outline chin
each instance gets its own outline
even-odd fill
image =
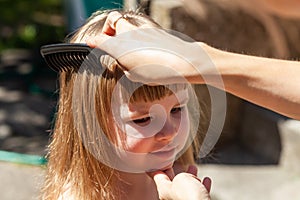
[[[170,164],[158,170],[162,171],[165,171],[172,168],[173,167],[173,163]]]

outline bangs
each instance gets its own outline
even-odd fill
[[[162,99],[167,96],[169,96],[181,90],[183,90],[187,88],[187,85],[185,84],[173,84],[171,85],[160,85],[156,86],[142,85],[139,87],[134,86],[133,89],[135,88],[135,89],[131,96],[127,96],[124,98],[129,99],[130,104],[131,103],[138,102],[142,101],[145,102],[153,102],[153,101]],[[130,87],[129,91],[133,91]],[[128,93],[124,93],[121,95],[125,95]],[[132,83],[128,85],[132,85]],[[125,97],[123,96],[122,96],[123,98]],[[135,83],[138,84],[140,83]]]
[[[183,83],[164,85],[158,85],[152,86],[148,85],[138,82],[133,82],[126,77],[123,71],[120,66],[116,63],[106,68],[100,79],[100,85],[107,90],[105,94],[111,94],[110,98],[118,98],[114,100],[130,103],[141,102],[151,102],[162,99],[167,96],[169,96],[182,90],[187,89],[188,85]]]
[[[167,96],[169,96],[180,91],[188,88],[188,85],[185,83],[172,84],[151,86],[138,82],[133,82],[127,78],[123,71],[121,66],[117,62],[116,60],[109,56],[104,56],[106,57],[100,60],[103,66],[105,66],[105,70],[99,78],[99,86],[98,88],[100,93],[103,93],[107,95],[99,95],[100,98],[104,98],[106,103],[110,102],[113,98],[113,101],[118,101],[130,103],[139,102],[152,102],[156,100],[159,100]]]

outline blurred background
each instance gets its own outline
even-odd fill
[[[16,0],[12,1],[0,0],[0,110],[0,200],[29,199],[38,199],[40,185],[43,180],[43,175],[46,161],[45,157],[55,115],[57,95],[57,74],[47,67],[39,52],[42,45],[64,41],[64,37],[83,23],[88,16],[93,12],[100,9],[133,9],[140,8],[165,28],[177,30],[189,36],[195,40],[202,41],[217,48],[233,52],[284,59],[299,60],[300,56],[300,0],[294,0],[173,0],[115,0],[111,1],[101,0]],[[218,200],[247,199],[300,199],[300,193],[298,189],[300,185],[300,121],[289,119],[240,99],[227,93],[227,115],[222,135],[211,154],[199,161],[199,177],[210,176],[213,180],[212,199]],[[211,102],[204,86],[196,86],[208,106]],[[225,105],[220,105],[221,110]]]

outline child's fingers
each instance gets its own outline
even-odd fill
[[[160,199],[171,199],[171,195],[170,193],[172,185],[172,183],[170,179],[167,174],[161,171],[157,171],[155,172],[151,172],[147,174],[151,177],[152,177],[156,185],[157,189]]]
[[[188,168],[187,173],[194,174],[192,175],[197,176],[198,170],[196,166],[194,165],[190,165]]]
[[[157,184],[158,185],[170,182],[171,181],[169,177],[163,172],[159,171],[155,173],[153,177],[154,180]]]
[[[205,187],[210,194],[211,188],[211,186],[212,182],[210,178],[209,177],[205,177],[203,180],[203,182],[202,182]]]
[[[172,179],[176,176],[175,175],[173,168],[170,168],[164,171],[163,172],[168,176],[170,180],[174,180]]]
[[[205,177],[202,182],[202,183],[205,187],[209,193],[210,193],[212,181],[211,180],[209,177]],[[188,173],[192,174],[198,178],[195,179],[198,179],[201,183],[201,181],[197,176],[197,172],[198,170],[196,166],[194,165],[190,165],[187,171],[187,173]]]
[[[174,178],[174,172],[175,171],[171,170],[173,168],[163,171],[159,171],[147,172],[147,173],[151,178],[155,180],[156,177],[161,178],[163,177],[170,181],[171,180]]]

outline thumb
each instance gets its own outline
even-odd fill
[[[156,185],[159,197],[159,199],[172,199],[171,196],[170,192],[171,192],[172,183],[168,175],[161,171],[155,171],[157,172],[148,173],[153,179]]]
[[[102,44],[106,41],[112,37],[105,34],[99,34],[99,35],[92,37],[88,38],[86,41],[87,45],[93,48],[97,48],[98,47],[99,49],[100,45],[101,44]],[[101,50],[103,47],[103,45],[101,45]],[[107,49],[102,49],[105,50]]]
[[[160,186],[164,184],[171,184],[171,181],[167,174],[162,171],[155,171],[157,172],[152,172],[148,173],[150,177],[152,177],[157,186]]]

